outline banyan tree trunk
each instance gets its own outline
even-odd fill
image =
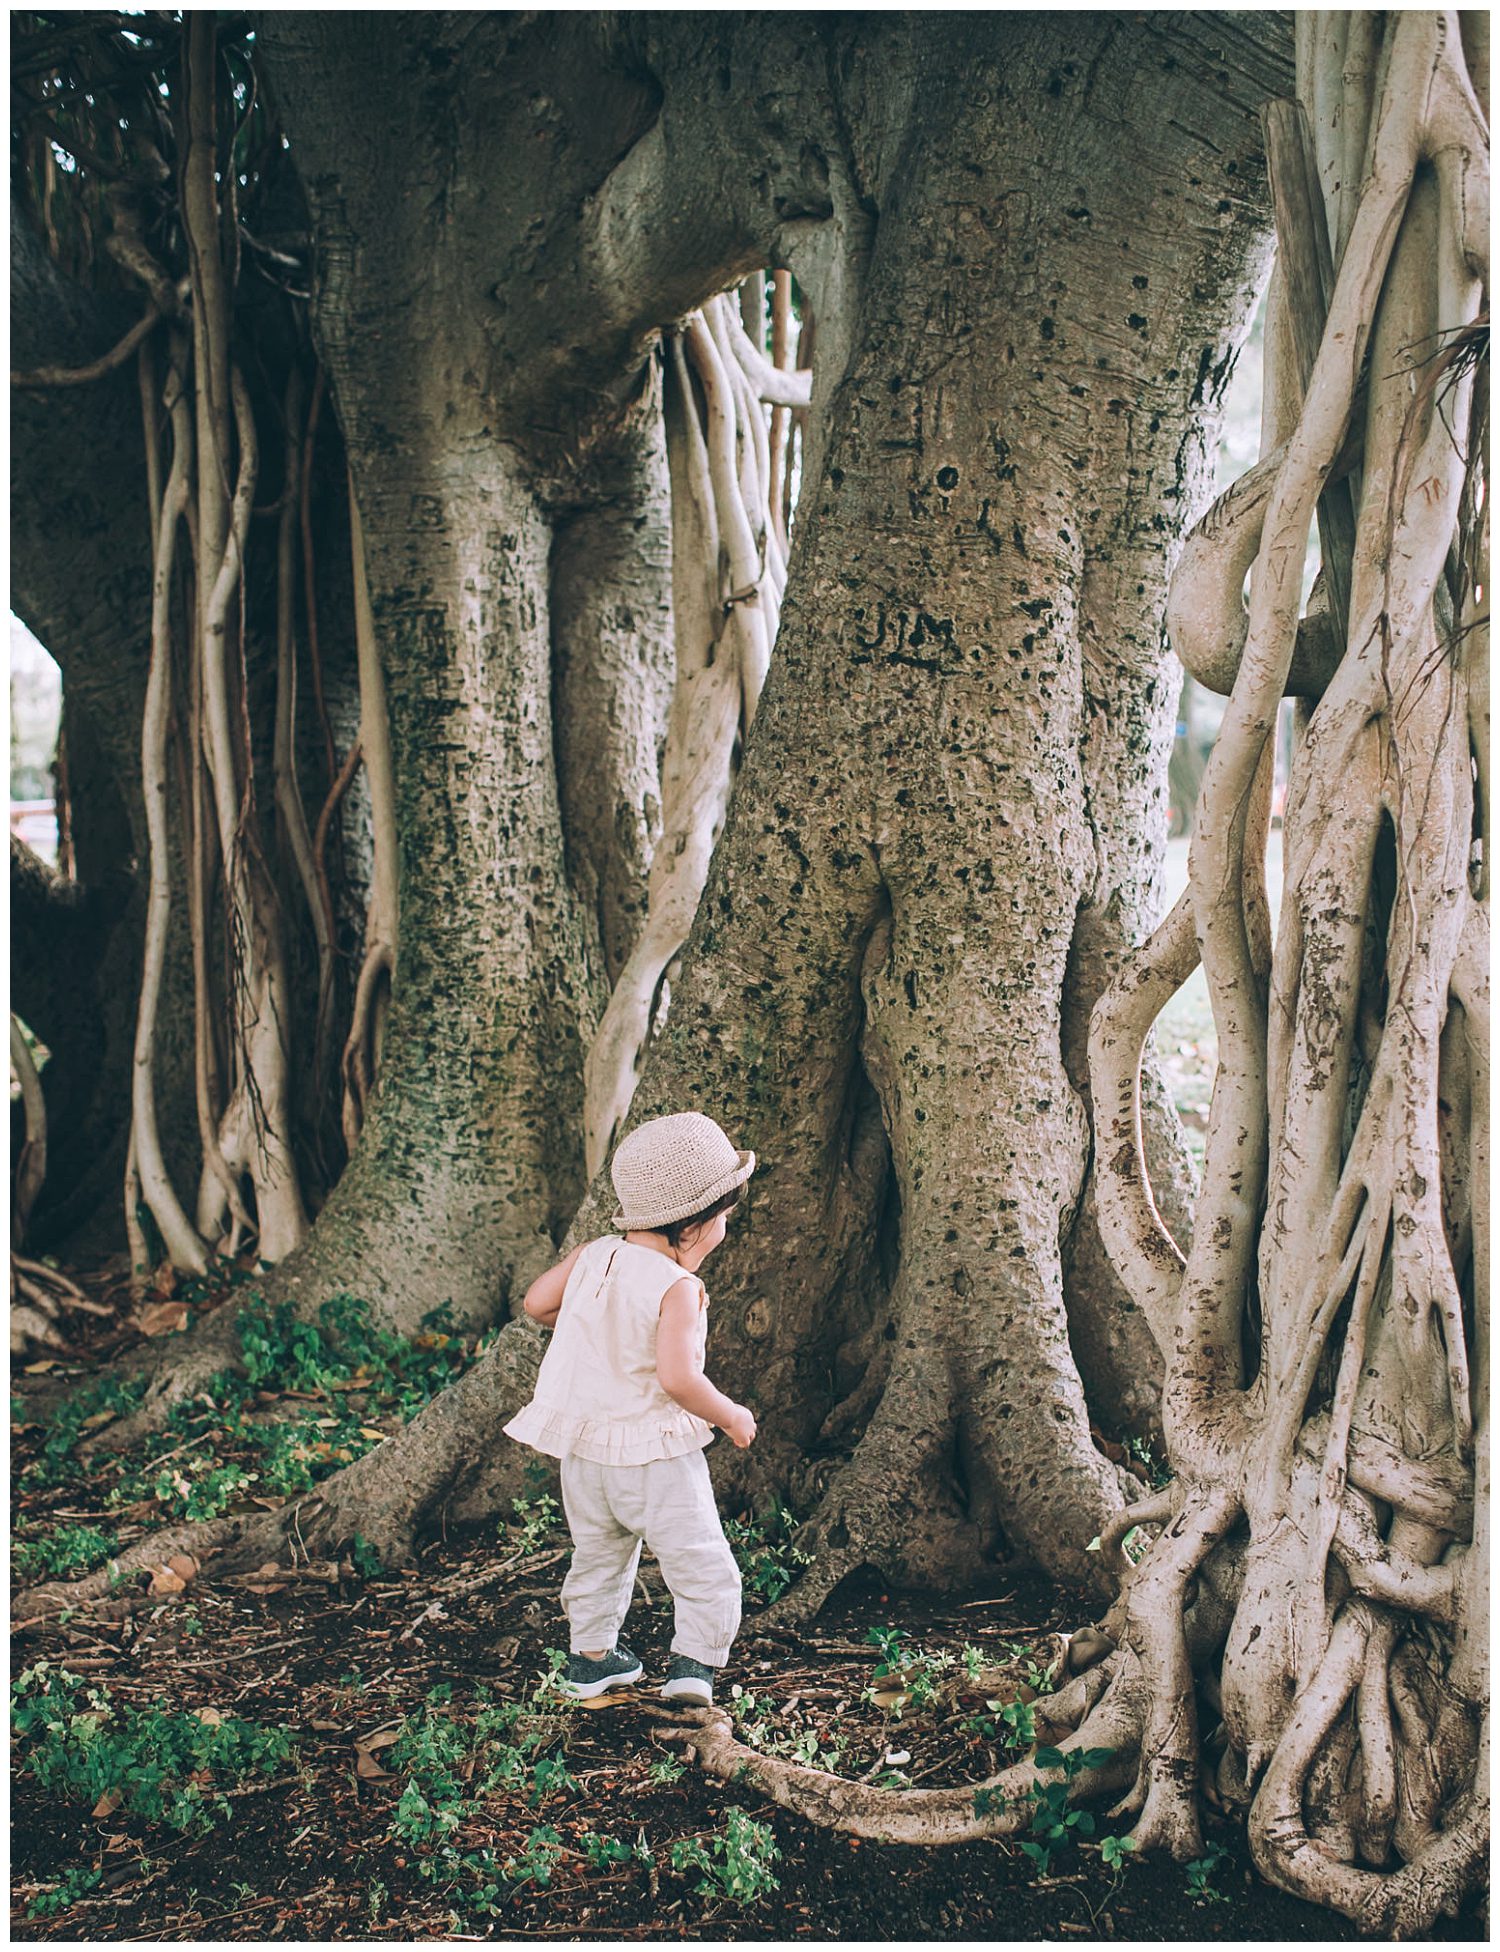
[[[1119,128],[1091,111],[1083,63],[1064,76],[1039,25],[997,55],[976,24],[930,128],[956,132],[880,158],[882,207],[847,375],[830,404],[818,480],[805,486],[774,664],[667,1019],[630,1116],[707,1104],[765,1163],[712,1273],[714,1373],[757,1407],[763,1434],[753,1450],[718,1465],[736,1496],[790,1495],[816,1560],[789,1603],[807,1611],[861,1563],[900,1578],[968,1578],[985,1553],[1016,1548],[1071,1579],[1100,1582],[1090,1542],[1122,1507],[1127,1488],[1095,1446],[1069,1333],[1097,1318],[1090,1382],[1112,1406],[1140,1410],[1145,1310],[1109,1323],[1118,1277],[1095,1272],[1065,1297],[1064,1253],[1076,1271],[1091,1148],[1076,1028],[1152,898],[1155,852],[1130,830],[1132,789],[1165,798],[1165,729],[1177,688],[1159,635],[1173,531],[1206,484],[1206,434],[1264,250],[1263,205],[1217,206],[1257,183],[1256,103],[1286,76],[1252,41],[1235,40],[1230,84],[1215,80],[1222,43],[1188,35],[1134,98],[1132,133],[1156,159],[1152,171],[1121,170]],[[492,1435],[535,1371],[537,1335],[517,1323],[466,1379],[372,1460],[335,1479],[299,1524],[403,1543],[439,1494],[455,1519],[509,1495],[523,1460]],[[426,776],[406,822],[447,849],[470,844],[415,736],[403,756]],[[402,1133],[456,1143],[392,1091],[389,1147],[402,1176],[430,1170]],[[1213,103],[1218,161],[1160,111],[1160,92],[1201,103]],[[393,716],[424,663],[399,606],[391,606]],[[415,852],[405,866],[419,903],[408,956],[404,878],[402,976],[422,980],[427,911]],[[393,1012],[387,1064],[405,1036],[446,1041],[449,1026],[415,1003],[404,1030]],[[358,1155],[344,1181],[376,1200],[390,1162],[364,1179]],[[575,1236],[607,1221],[602,1189],[574,1217]],[[519,1184],[523,1154],[512,1148],[485,1184]],[[426,1225],[417,1197],[400,1195],[412,1229]]]

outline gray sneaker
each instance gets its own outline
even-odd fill
[[[625,1643],[621,1642],[600,1660],[592,1660],[581,1654],[569,1655],[563,1684],[567,1693],[578,1699],[593,1699],[610,1690],[628,1688],[641,1679],[643,1670],[639,1659]]]
[[[712,1705],[715,1668],[683,1655],[672,1655],[668,1670],[668,1676],[660,1691],[661,1698],[699,1705]]]

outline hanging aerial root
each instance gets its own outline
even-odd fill
[[[664,1003],[668,973],[689,935],[732,790],[736,750],[753,721],[777,627],[781,558],[769,507],[772,468],[762,398],[805,399],[807,388],[796,376],[771,367],[750,343],[728,298],[720,295],[668,339],[663,401],[672,504],[675,683],[661,765],[662,827],[649,871],[646,920],[613,989],[585,1060],[585,1154],[588,1173],[598,1173],[628,1112],[645,1054]]]
[[[38,1072],[25,1036],[13,1013],[10,1019],[10,1051],[11,1065],[20,1085],[25,1123],[25,1137],[14,1166],[12,1207],[14,1239],[18,1242],[24,1238],[31,1210],[45,1180],[47,1159],[47,1127],[45,1099]]]
[[[394,949],[386,940],[375,940],[367,951],[359,974],[343,1056],[344,1098],[344,1134],[351,1151],[364,1124],[379,1065],[379,1031],[383,1002],[388,999],[394,968]]]
[[[369,590],[363,528],[351,470],[347,477],[356,643],[360,688],[360,732],[320,819],[315,853],[321,871],[326,824],[351,775],[357,750],[365,766],[372,813],[373,867],[365,930],[365,946],[350,1026],[340,1062],[344,1085],[341,1119],[346,1146],[351,1154],[360,1134],[378,1071],[384,1021],[396,969],[399,911],[395,780],[389,716]]]
[[[1141,1102],[1141,1068],[1147,1037],[1161,1012],[1198,966],[1199,957],[1190,892],[1186,891],[1143,948],[1127,961],[1094,1008],[1090,1025],[1088,1059],[1094,1119],[1095,1198],[1100,1237],[1132,1300],[1141,1308],[1164,1355],[1168,1355],[1184,1258],[1152,1197],[1145,1152]]]

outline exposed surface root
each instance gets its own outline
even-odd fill
[[[787,1809],[823,1826],[872,1840],[923,1845],[955,1843],[1012,1835],[1028,1826],[1035,1805],[1026,1792],[1049,1775],[1031,1763],[1018,1763],[984,1782],[947,1789],[882,1789],[764,1754],[736,1740],[729,1715],[717,1706],[656,1715],[710,1776],[755,1788]],[[1105,1710],[1058,1744],[1061,1749],[1109,1749],[1109,1760],[1076,1773],[1070,1784],[1071,1800],[1080,1801],[1111,1792],[1130,1774],[1133,1732],[1126,1716]]]

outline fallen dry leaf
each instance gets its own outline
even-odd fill
[[[882,1690],[871,1693],[870,1699],[874,1705],[884,1708],[903,1706],[911,1699],[909,1693],[903,1690]]]
[[[378,1729],[366,1736],[356,1738],[356,1747],[365,1751],[374,1752],[394,1745],[401,1737],[401,1725],[397,1724],[389,1727]]]
[[[384,1431],[368,1426],[360,1426],[360,1434],[369,1439],[376,1442],[383,1441],[386,1435]]]
[[[134,1324],[144,1336],[151,1337],[179,1331],[187,1325],[190,1312],[187,1303],[179,1301],[162,1301],[148,1305],[141,1311]]]
[[[191,1580],[199,1570],[199,1562],[190,1555],[183,1553],[170,1555],[166,1563],[168,1568],[175,1573],[185,1583]]]
[[[222,1726],[226,1718],[221,1711],[210,1706],[191,1711],[196,1718],[204,1725],[210,1727],[217,1727]]]
[[[113,1788],[102,1794],[92,1811],[92,1815],[97,1818],[107,1817],[117,1809],[123,1800],[123,1792],[117,1788]]]
[[[178,1275],[176,1269],[170,1261],[164,1261],[155,1272],[152,1283],[153,1290],[164,1299],[170,1299],[176,1292]]]
[[[148,1590],[151,1596],[161,1596],[175,1594],[184,1590],[187,1582],[168,1566],[154,1568]]]
[[[56,1366],[54,1359],[47,1358],[25,1365],[24,1373],[31,1374],[40,1374],[48,1372]]]
[[[86,1429],[98,1428],[115,1420],[117,1412],[109,1410],[102,1410],[83,1419],[81,1428]]]
[[[367,1780],[388,1779],[392,1777],[392,1772],[385,1770],[366,1749],[357,1749],[356,1754],[356,1775],[362,1779]]]

